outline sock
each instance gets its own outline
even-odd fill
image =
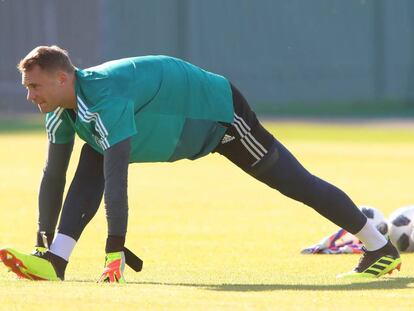
[[[373,251],[377,250],[381,248],[387,244],[387,240],[368,220],[366,223],[360,231],[354,234],[364,245],[367,250],[369,251]]]
[[[57,275],[61,280],[64,280],[65,270],[68,263],[68,262],[61,257],[54,254],[49,251],[48,251],[43,258],[45,258],[51,262],[53,267],[54,268]]]
[[[50,247],[50,252],[62,258],[66,261],[70,261],[68,260],[76,244],[76,240],[75,240],[71,237],[64,234],[58,233],[56,237],[52,243]]]

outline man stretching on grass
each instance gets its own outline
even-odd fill
[[[27,99],[47,115],[45,120],[49,143],[48,155],[39,193],[39,222],[36,253],[27,255],[6,247],[0,250],[0,260],[21,277],[32,279],[63,280],[66,266],[72,251],[84,228],[95,214],[104,195],[108,232],[105,250],[106,254],[105,267],[99,281],[124,282],[123,271],[125,263],[125,242],[128,214],[127,186],[128,164],[138,162],[170,162],[182,159],[196,159],[213,152],[223,155],[251,176],[291,198],[303,202],[334,223],[358,237],[365,245],[366,250],[355,270],[341,275],[345,277],[379,277],[400,267],[402,261],[396,248],[379,233],[344,192],[310,173],[298,162],[292,154],[261,125],[242,94],[226,78],[203,70],[182,60],[165,56],[150,56],[121,59],[83,70],[74,68],[66,51],[56,46],[40,46],[31,51],[18,65],[22,78],[22,83],[27,90]],[[61,207],[67,167],[71,155],[75,133],[86,142],[82,149],[76,172],[65,200],[56,238],[54,234]]]

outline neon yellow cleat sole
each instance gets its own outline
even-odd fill
[[[43,280],[58,281],[61,279],[57,277],[55,270],[52,265],[48,260],[32,255],[23,254],[13,249],[9,248],[0,249],[0,259],[3,263],[9,270],[16,274],[19,278],[31,280]]]

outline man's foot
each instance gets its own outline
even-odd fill
[[[105,259],[105,267],[103,272],[98,281],[98,283],[108,282],[109,283],[125,283],[125,280],[123,276],[125,265],[125,256],[123,251],[119,252],[107,253]]]
[[[364,249],[364,253],[361,258],[359,262],[357,267],[352,271],[338,275],[337,278],[377,278],[382,276],[386,274],[391,274],[394,269],[400,270],[401,264],[401,259],[398,251],[389,240],[388,243],[383,247],[375,251],[368,251]]]
[[[0,249],[0,259],[9,270],[13,272],[20,278],[32,280],[45,280],[56,281],[61,280],[57,275],[52,263],[48,260],[39,256],[30,254],[30,255],[23,254],[13,249],[9,248]]]

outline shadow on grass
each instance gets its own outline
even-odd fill
[[[345,284],[331,284],[323,285],[301,284],[203,284],[181,283],[142,282],[128,282],[128,284],[145,285],[153,285],[176,286],[193,287],[216,291],[241,292],[250,292],[273,291],[287,290],[298,291],[330,291],[353,290],[378,290],[401,289],[409,288],[412,283],[414,288],[414,277],[399,277],[395,278],[386,278],[378,280],[364,282],[362,281],[356,281],[355,283]]]

